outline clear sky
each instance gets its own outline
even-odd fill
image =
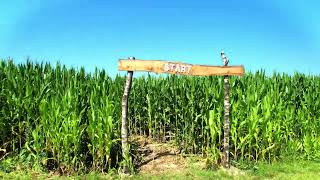
[[[259,69],[265,69],[268,73],[273,71],[290,73],[297,71],[309,74],[320,74],[320,0],[270,0],[266,1],[242,0],[213,0],[209,1],[197,0],[191,1],[183,0],[73,0],[0,0],[0,58],[12,57],[16,63],[25,62],[27,57],[37,61],[45,61],[54,63],[58,61],[69,66],[77,67],[84,66],[89,72],[96,67],[105,69],[111,74],[117,74],[117,59],[133,56],[139,59],[173,60],[196,64],[204,64],[221,65],[220,52],[223,48],[230,61],[230,65],[236,65],[243,64],[247,71],[255,71]]]

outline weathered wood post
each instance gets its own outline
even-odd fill
[[[133,71],[127,71],[126,82],[125,81],[124,91],[122,99],[122,108],[121,127],[121,133],[122,151],[122,157],[127,161],[129,157],[129,153],[128,136],[127,118],[128,114],[128,100],[130,93],[132,81]],[[123,168],[124,173],[128,174],[129,172],[128,162],[126,162]],[[136,59],[134,57],[129,57],[128,59],[132,60]]]
[[[224,168],[230,168],[229,149],[229,145],[230,127],[229,114],[230,110],[229,93],[229,79],[228,75],[225,75],[224,78],[224,128],[223,126],[224,131],[224,135],[223,152],[222,164]],[[224,65],[224,66],[228,66],[229,61],[228,60],[223,51],[221,53],[221,57],[223,61]]]

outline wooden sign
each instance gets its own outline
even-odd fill
[[[243,75],[245,71],[243,66],[242,65],[238,66],[215,66],[199,65],[195,65],[178,62],[171,62],[156,60],[138,60],[120,59],[118,62],[118,69],[124,71],[145,71],[158,73],[181,74],[185,75],[200,76],[223,75]]]

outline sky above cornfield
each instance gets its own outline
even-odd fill
[[[303,1],[299,0],[270,0],[266,1],[242,0],[209,1],[199,0],[194,1],[182,0],[90,0],[79,0],[75,1],[67,0],[0,0],[0,58],[12,57],[16,63],[25,62],[28,56],[35,61],[46,61],[54,64],[58,61],[68,66],[79,67],[84,66],[88,71],[92,71],[95,67],[106,69],[110,74],[117,74],[117,59],[132,56],[141,59],[169,60],[197,64],[223,65],[219,55],[223,48],[230,61],[230,65],[236,65],[243,64],[248,72],[263,69],[268,73],[275,71],[280,72],[292,73],[296,71],[309,74],[320,74],[320,1],[316,0]]]

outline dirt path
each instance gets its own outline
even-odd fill
[[[133,140],[137,146],[137,151],[136,166],[138,170],[138,173],[143,174],[156,174],[173,173],[177,173],[185,171],[188,163],[186,159],[181,155],[179,153],[178,149],[171,143],[162,143],[156,142],[150,139],[138,136]],[[201,168],[204,168],[204,164],[200,164]]]

